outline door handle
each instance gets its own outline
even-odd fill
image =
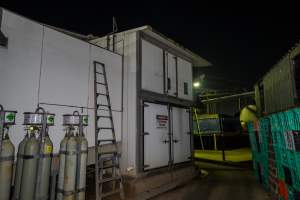
[[[178,143],[180,141],[176,139],[173,140],[174,143]]]
[[[170,142],[168,141],[170,140],[165,140],[161,142],[165,144]]]

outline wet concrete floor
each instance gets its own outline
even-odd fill
[[[221,165],[202,162],[197,163],[201,169],[205,169],[209,173],[206,177],[202,178],[197,178],[186,185],[175,189],[166,193],[159,195],[151,200],[164,200],[168,199],[177,200],[271,200],[267,193],[262,186],[258,184],[251,169],[251,164],[247,164],[242,166],[227,166]]]

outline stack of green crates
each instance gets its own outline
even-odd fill
[[[275,158],[277,174],[277,179],[285,181],[288,188],[289,200],[293,200],[300,199],[300,108],[296,108],[284,112],[273,114],[267,117],[270,119],[271,125],[273,144],[274,149],[275,153]]]

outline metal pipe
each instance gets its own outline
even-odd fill
[[[3,107],[0,103],[0,153],[1,155],[2,148],[2,144],[4,132],[4,124],[5,118],[4,120],[5,114],[3,108]]]
[[[254,91],[249,91],[251,92],[248,92],[237,94],[225,96],[221,97],[215,98],[204,100],[202,100],[202,103],[207,103],[216,102],[229,99],[234,98],[248,96],[254,96],[255,92],[254,94]]]
[[[104,110],[108,111],[110,110],[104,109],[98,109],[95,107],[78,106],[71,105],[61,104],[45,103],[39,103],[39,105],[43,105],[56,106],[66,107],[75,108],[85,109],[92,110]],[[112,109],[112,111],[117,112],[123,112],[123,110],[116,110]]]

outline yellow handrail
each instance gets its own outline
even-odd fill
[[[196,120],[198,133],[200,137],[200,139],[202,150],[204,150],[204,147],[202,138],[201,134],[199,121],[196,108],[193,108],[194,113]]]

